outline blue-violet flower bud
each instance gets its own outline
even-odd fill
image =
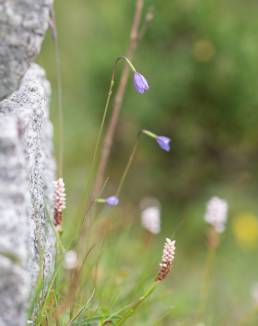
[[[170,151],[170,145],[171,139],[167,137],[163,136],[157,136],[156,140],[159,146],[164,150],[168,152]]]
[[[135,72],[134,75],[134,85],[135,89],[137,92],[142,94],[149,89],[149,86],[147,81],[143,75],[137,72]]]
[[[107,198],[106,198],[105,202],[110,206],[117,206],[119,203],[119,198],[115,196],[111,196]]]

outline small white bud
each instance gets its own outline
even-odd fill
[[[141,220],[142,226],[152,234],[156,234],[160,233],[161,227],[161,217],[160,204],[158,200],[151,198],[147,198],[149,199],[145,199],[141,202],[140,206],[142,210],[141,215]]]
[[[76,268],[77,268],[78,264],[78,257],[76,252],[72,250],[67,252],[66,252],[64,256],[64,268],[68,270],[72,270]]]

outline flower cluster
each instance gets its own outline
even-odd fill
[[[141,203],[141,210],[142,208],[141,216],[141,220],[142,226],[152,234],[156,234],[160,233],[160,227],[161,221],[160,214],[160,205],[159,201],[153,198],[147,198],[149,199],[144,199]]]
[[[72,270],[77,268],[79,263],[77,253],[73,250],[69,250],[71,251],[67,251],[64,256],[64,268],[67,270]]]
[[[221,233],[224,231],[227,218],[228,205],[226,201],[218,197],[213,197],[208,201],[205,216],[205,221],[209,224],[213,226],[216,232]]]
[[[160,233],[160,211],[159,207],[146,207],[142,212],[141,217],[141,221],[144,228],[150,232],[154,234],[156,234]]]
[[[63,211],[66,207],[66,200],[65,187],[64,183],[63,178],[59,178],[58,180],[54,182],[55,191],[55,195],[54,210],[55,208],[54,215],[54,223],[56,226],[60,226],[62,224],[63,212]]]
[[[175,254],[175,248],[176,250],[175,244],[175,240],[173,240],[173,241],[168,238],[166,238],[165,244],[163,249],[163,253],[160,265],[160,269],[155,281],[161,281],[165,279],[167,275],[170,271],[172,267],[172,264],[174,260]]]

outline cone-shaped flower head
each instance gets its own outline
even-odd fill
[[[156,234],[160,233],[161,225],[161,213],[160,202],[155,198],[146,198],[141,201],[141,202],[140,206],[142,211],[141,212],[141,220],[142,226],[152,234]]]
[[[208,201],[205,216],[205,221],[213,226],[215,230],[219,233],[221,233],[225,230],[225,226],[227,219],[227,217],[228,205],[226,201],[218,197],[213,197]]]
[[[159,146],[165,151],[169,152],[170,150],[170,145],[171,139],[165,136],[157,136],[156,140]]]
[[[174,260],[175,252],[175,240],[173,240],[173,241],[168,238],[167,238],[163,249],[163,253],[160,265],[160,269],[158,274],[155,280],[157,281],[161,281],[165,279],[167,275],[170,271],[172,267],[172,264]]]
[[[115,196],[109,196],[111,197],[107,197],[105,201],[106,201],[106,203],[110,206],[117,206],[119,203],[119,198]]]
[[[55,197],[54,206],[55,210],[54,215],[54,219],[55,225],[60,225],[62,222],[62,217],[63,211],[66,207],[66,200],[65,187],[64,183],[63,178],[59,178],[58,180],[54,182],[55,192]]]
[[[58,212],[62,212],[66,207],[66,200],[65,187],[64,183],[63,178],[59,178],[58,180],[54,182],[55,190],[55,208]]]
[[[147,81],[143,75],[138,72],[135,72],[134,75],[134,85],[135,89],[137,92],[142,94],[149,89],[149,86]]]

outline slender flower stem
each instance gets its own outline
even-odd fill
[[[208,251],[208,253],[204,271],[204,281],[202,291],[202,301],[205,302],[207,301],[208,293],[209,292],[210,278],[214,260],[215,254],[215,249],[210,247]]]
[[[101,140],[107,115],[110,102],[115,82],[115,78],[117,67],[120,61],[124,60],[130,67],[134,72],[136,70],[128,58],[124,56],[119,56],[116,60],[113,67],[112,74],[109,87],[108,93],[102,118],[100,126],[98,133],[91,164],[91,169],[90,176],[88,181],[90,184],[92,178],[94,174],[95,163],[96,163],[98,153]],[[92,193],[92,197],[95,197],[96,193]]]
[[[154,133],[147,130],[144,130],[143,128],[142,133],[143,133],[152,138],[156,139],[157,137],[158,136]]]
[[[95,203],[102,203],[102,204],[106,203],[106,200],[102,198],[99,198],[95,200]]]
[[[113,141],[114,135],[118,121],[123,100],[129,76],[129,67],[130,66],[126,65],[123,70],[114,100],[114,102],[111,116],[104,139],[103,144],[101,151],[98,169],[94,187],[93,190],[93,198],[97,194],[105,178],[105,174],[108,161]],[[130,36],[129,44],[126,56],[131,62],[138,43],[138,38],[139,28],[141,20],[144,0],[136,0],[135,10],[134,17],[131,29]]]
[[[216,248],[209,246],[205,264],[204,269],[203,281],[203,285],[201,291],[201,303],[198,316],[198,320],[201,320],[205,311],[205,306],[206,308],[208,298],[210,283],[211,273],[213,265],[216,252]]]
[[[118,62],[119,62],[120,58],[117,58],[113,67],[112,74],[107,97],[103,114],[100,126],[98,133],[96,142],[94,150],[93,157],[91,164],[91,174],[93,173],[94,167],[96,160],[99,147],[101,138],[103,131],[106,118],[110,101],[112,94],[113,88],[115,81],[115,74]]]
[[[87,207],[86,211],[83,216],[79,224],[78,233],[78,234],[75,239],[68,247],[70,249],[76,249],[77,247],[83,239],[85,235],[86,231],[85,222],[88,216],[96,203],[95,199],[94,199],[90,201]],[[101,196],[107,184],[109,179],[107,178],[104,183],[98,195]]]
[[[118,59],[122,59],[126,61],[131,69],[132,71],[133,72],[134,72],[135,74],[136,70],[132,63],[127,57],[123,56],[119,57]]]
[[[121,178],[116,192],[116,196],[119,197],[122,187],[128,174],[130,168],[132,164],[140,141],[140,137],[142,133],[140,131],[137,136],[137,138],[130,155],[126,166]]]

